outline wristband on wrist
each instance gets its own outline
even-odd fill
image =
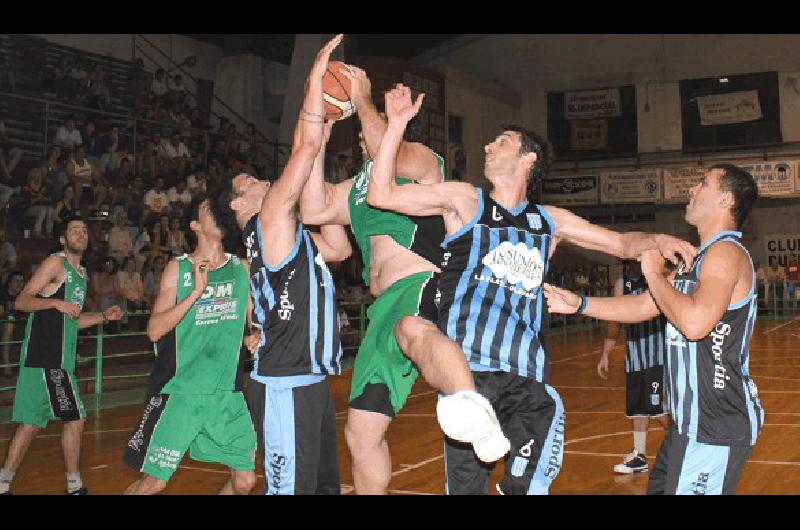
[[[583,314],[588,304],[588,297],[584,295],[584,296],[581,297],[581,303],[576,312],[576,314]]]

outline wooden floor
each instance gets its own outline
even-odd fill
[[[578,332],[564,333],[555,331],[551,337],[552,383],[562,397],[567,413],[566,449],[562,471],[551,488],[552,494],[644,494],[648,475],[615,476],[611,469],[632,446],[629,421],[624,417],[624,378],[622,345],[612,355],[612,372],[607,382],[598,378],[595,368],[603,338],[602,327]],[[751,348],[751,372],[759,388],[762,402],[767,412],[764,430],[745,470],[738,489],[739,494],[775,494],[800,493],[800,351],[800,320],[799,316],[777,320],[759,319]],[[390,427],[388,438],[393,457],[393,474],[390,489],[394,494],[440,494],[444,492],[442,437],[434,415],[435,393],[425,382],[419,382],[414,389],[407,406]],[[83,440],[82,461],[83,480],[93,494],[118,494],[138,475],[122,463],[121,456],[128,435],[140,416],[143,405],[137,404],[90,412]],[[34,442],[14,482],[14,493],[60,494],[65,488],[60,443],[60,424],[53,423]],[[186,457],[170,482],[166,494],[213,494],[226,481],[226,472],[223,467],[196,462]],[[331,380],[337,406],[338,450],[344,494],[352,492],[350,458],[343,439],[343,428],[350,374]],[[664,434],[654,421],[646,444],[651,466]],[[4,455],[14,426],[0,424],[0,454]],[[259,480],[253,494],[263,491],[263,469],[258,463]],[[500,475],[502,463],[495,470],[495,479]]]

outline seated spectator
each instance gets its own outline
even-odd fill
[[[101,136],[97,134],[96,124],[93,119],[88,119],[85,124],[84,128],[81,130],[82,144],[86,149],[87,157],[92,164],[97,168],[99,168],[100,158],[103,156]]]
[[[159,152],[159,156],[167,161],[166,166],[167,170],[175,170],[179,178],[185,175],[185,171],[187,164],[193,161],[193,158],[185,144],[181,141],[180,134],[176,131],[171,134],[169,140],[162,140],[161,144],[157,148]]]
[[[157,149],[154,141],[146,141],[137,156],[137,167],[142,174],[148,177],[153,178],[162,172],[160,170],[162,165],[163,159],[159,158]]]
[[[69,183],[65,165],[61,160],[62,151],[60,146],[54,145],[49,149],[47,158],[40,163],[43,173],[43,179],[46,186],[51,197],[60,197],[64,186]]]
[[[192,199],[192,195],[187,186],[187,179],[180,178],[176,183],[176,185],[169,189],[168,194],[170,204],[173,209],[179,207],[178,203],[182,203],[184,207],[190,203]]]
[[[111,104],[111,98],[109,89],[105,81],[105,73],[103,67],[98,63],[94,68],[89,78],[88,88],[86,92],[87,100],[87,105],[91,108],[96,108],[102,110],[107,110]]]
[[[3,282],[0,286],[0,319],[4,319],[2,330],[2,360],[0,364],[7,365],[2,368],[2,375],[7,378],[13,378],[13,370],[9,365],[11,361],[10,350],[12,341],[19,341],[24,337],[25,325],[28,315],[24,312],[14,310],[14,302],[24,286],[25,282],[24,274],[20,271],[12,271],[8,277],[8,282]],[[19,352],[19,345],[14,346]]]
[[[187,184],[187,188],[190,192],[193,198],[200,194],[205,194],[207,191],[207,178],[204,172],[196,172],[196,174],[190,175],[186,178]]]
[[[75,200],[75,189],[73,185],[67,184],[62,188],[61,198],[55,205],[53,213],[53,233],[57,235],[62,234],[65,227],[64,222],[75,215],[78,210]]]
[[[53,70],[51,77],[46,84],[46,88],[50,89],[55,93],[58,98],[63,99],[67,98],[69,94],[69,87],[68,74],[71,67],[71,57],[67,55],[63,55]]]
[[[87,192],[91,195],[93,200],[92,211],[98,210],[103,203],[106,197],[108,189],[107,181],[86,157],[86,148],[81,145],[77,147],[73,157],[67,162],[67,174],[75,189],[76,197],[76,205],[79,209],[82,203],[83,194]]]
[[[151,76],[145,69],[144,63],[143,59],[139,57],[134,60],[129,70],[127,84],[127,92],[132,95],[133,99],[132,103],[134,107],[139,107],[142,102],[142,96],[149,88],[151,81]]]
[[[98,143],[99,159],[97,166],[100,171],[107,173],[112,170],[117,166],[117,158],[120,145],[119,127],[113,126],[108,133],[101,136]]]
[[[62,150],[72,151],[77,146],[83,143],[82,137],[79,131],[75,127],[75,118],[72,116],[68,116],[65,120],[64,125],[58,128],[55,137],[54,144],[62,147]]]
[[[164,189],[164,178],[159,176],[155,178],[154,187],[145,193],[143,200],[144,207],[139,225],[141,227],[150,222],[152,217],[168,213],[170,209],[169,204],[169,198]]]
[[[186,87],[183,83],[182,75],[176,74],[168,81],[169,97],[172,104],[176,104],[181,109],[185,104],[189,95]]]
[[[150,308],[152,308],[158,294],[162,275],[165,267],[166,261],[163,256],[157,256],[152,261],[152,267],[145,273],[144,281],[145,297]]]
[[[114,220],[114,224],[109,233],[109,255],[115,258],[119,264],[126,258],[133,255],[133,243],[127,223],[128,219],[124,211],[116,214]]]
[[[117,270],[116,260],[109,256],[102,261],[99,269],[92,273],[90,285],[91,293],[97,307],[97,311],[104,311],[108,308],[114,305],[123,305],[123,301],[117,292],[116,287],[115,277]]]
[[[171,254],[174,256],[190,252],[190,249],[186,239],[184,231],[181,226],[181,220],[174,216],[169,222],[169,231],[167,237],[167,242],[166,246]]]
[[[122,301],[122,308],[124,312],[134,312],[144,310],[146,302],[143,283],[141,276],[136,270],[136,264],[133,257],[129,256],[124,259],[122,267],[117,273],[115,277],[115,288],[118,296]],[[124,322],[127,323],[127,316]]]
[[[165,76],[165,71],[160,68],[155,73],[150,88],[152,100],[158,102],[162,101],[167,93],[168,88]]]
[[[32,236],[35,238],[52,238],[53,224],[53,203],[52,199],[47,192],[47,188],[44,184],[42,178],[42,171],[40,167],[34,167],[29,171],[26,185],[22,190],[25,203],[27,207],[25,214],[26,217],[34,217],[35,219]]]
[[[17,264],[17,254],[14,245],[6,240],[6,230],[0,227],[0,282],[5,283],[9,272],[15,268]]]

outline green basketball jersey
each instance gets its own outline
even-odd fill
[[[373,163],[372,159],[367,159],[356,175],[348,199],[352,229],[357,243],[361,251],[364,264],[363,279],[369,286],[370,270],[370,237],[377,235],[388,235],[399,245],[416,253],[438,266],[440,262],[440,251],[438,247],[444,237],[444,225],[441,217],[409,217],[395,213],[370,207],[366,201],[370,173]],[[445,176],[444,159],[434,152],[443,177]],[[413,181],[396,176],[396,184],[403,185]]]
[[[246,311],[249,292],[249,281],[245,267],[238,257],[229,255],[226,264],[216,270],[208,271],[208,285],[205,292],[193,305],[175,328],[159,340],[155,347],[156,361],[148,386],[148,395],[164,394],[208,394],[220,391],[233,391],[235,384],[246,318]],[[178,270],[177,303],[189,296],[194,286],[193,264],[188,255],[177,258]]]
[[[21,366],[36,368],[62,369],[74,373],[79,319],[74,319],[55,309],[31,312],[28,319],[21,354]],[[64,276],[61,285],[52,293],[46,296],[39,294],[36,298],[57,299],[77,304],[82,308],[85,300],[87,288],[86,270],[81,266],[77,270],[70,264],[63,252],[55,254],[61,257],[64,269]]]

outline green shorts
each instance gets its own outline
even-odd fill
[[[78,420],[86,417],[85,408],[80,398],[75,375],[63,369],[33,368],[21,366],[16,388],[12,416],[13,422],[45,428],[50,420],[61,420],[66,422]]]
[[[390,404],[395,414],[402,409],[419,374],[418,369],[410,359],[403,354],[395,338],[395,326],[400,319],[406,316],[422,316],[430,319],[437,283],[434,272],[423,272],[408,276],[394,283],[371,305],[367,313],[369,324],[356,357],[352,377],[350,400],[351,407],[379,412],[387,414],[383,411],[354,403],[364,392],[367,385],[385,385],[388,391]]]
[[[129,466],[157,479],[168,481],[179,465],[187,449],[194,460],[223,464],[234,470],[244,471],[255,469],[256,436],[249,411],[241,392],[222,391],[207,395],[159,394],[150,398],[146,405],[142,418],[129,439],[123,459]]]

